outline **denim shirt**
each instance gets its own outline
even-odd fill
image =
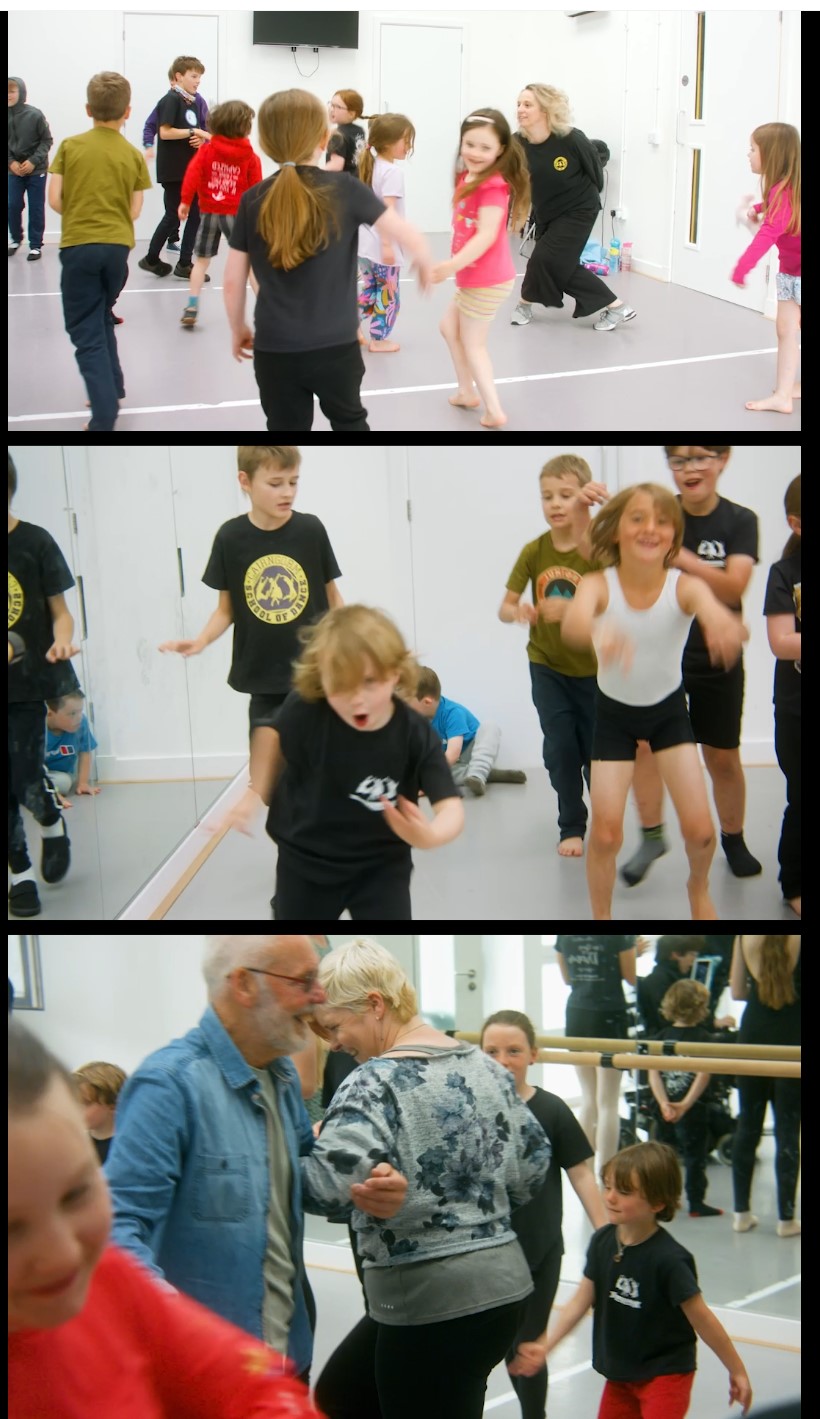
[[[197,1028],[147,1057],[125,1085],[118,1099],[116,1134],[105,1168],[114,1204],[113,1242],[134,1254],[150,1270],[249,1333],[261,1338],[269,1181],[266,1117],[256,1076],[209,1005]],[[303,1293],[303,1220],[299,1156],[310,1153],[314,1142],[296,1071],[289,1059],[279,1058],[268,1066],[276,1091],[291,1167],[292,1256],[296,1272],[288,1353],[300,1373],[310,1365],[312,1339]]]

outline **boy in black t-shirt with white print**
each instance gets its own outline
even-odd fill
[[[593,1367],[607,1379],[597,1418],[683,1419],[688,1410],[696,1363],[696,1336],[706,1342],[726,1368],[730,1377],[729,1404],[739,1401],[744,1415],[751,1405],[752,1393],[747,1372],[726,1331],[702,1298],[693,1256],[657,1224],[672,1220],[679,1203],[682,1180],[677,1156],[668,1145],[651,1142],[622,1149],[600,1169],[605,1201],[612,1222],[596,1231],[589,1245],[583,1280],[552,1331],[537,1342],[544,1359],[593,1307]],[[533,1346],[509,1368],[512,1374],[536,1373],[540,1357]]]
[[[189,656],[199,653],[234,625],[233,657],[228,682],[233,689],[250,694],[250,785],[257,793],[244,798],[241,810],[230,814],[230,825],[245,831],[259,805],[259,785],[270,759],[274,720],[290,689],[292,664],[300,652],[299,630],[332,607],[344,604],[334,580],[341,575],[325,528],[317,516],[293,512],[302,458],[297,446],[242,446],[238,447],[239,485],[251,500],[251,512],[228,521],[218,530],[203,581],[220,592],[218,607],[197,639],[165,642],[159,649]]]
[[[45,529],[18,520],[11,512],[11,501],[17,490],[17,471],[9,454],[9,608],[9,629],[19,650],[9,668],[8,751],[9,766],[9,829],[8,860],[11,877],[8,912],[15,917],[37,916],[41,909],[34,869],[30,859],[20,806],[26,806],[42,830],[41,876],[51,885],[65,878],[70,863],[70,848],[56,790],[44,769],[46,726],[45,700],[78,690],[78,682],[69,658],[79,652],[72,642],[74,624],[63,595],[75,582],[57,543]]]
[[[742,598],[758,558],[758,520],[755,512],[718,495],[717,484],[731,454],[731,446],[665,446],[667,462],[678,491],[684,518],[684,543],[672,566],[701,578],[723,604],[740,615]],[[751,853],[744,842],[745,782],[739,752],[745,671],[740,657],[730,670],[711,664],[700,627],[695,620],[683,656],[683,677],[695,739],[702,745],[704,762],[712,780],[715,805],[720,823],[722,846],[732,873],[740,878],[761,873],[762,865]],[[621,870],[622,879],[631,887],[641,881],[654,860],[668,851],[663,834],[663,785],[647,745],[639,745],[632,788],[642,821],[643,843]]]
[[[178,231],[182,182],[195,150],[209,139],[208,131],[199,127],[196,97],[205,68],[196,57],[180,56],[171,64],[172,87],[157,104],[157,179],[164,189],[165,212],[152,236],[147,253],[138,263],[141,268],[161,277],[171,272],[171,265],[159,259],[163,246]],[[187,278],[191,275],[194,244],[200,220],[198,201],[194,196],[183,232],[179,261],[174,270],[175,275]]]

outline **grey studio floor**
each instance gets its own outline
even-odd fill
[[[556,802],[543,767],[535,767],[524,785],[491,785],[483,799],[465,798],[465,830],[455,842],[431,852],[416,852],[412,888],[413,920],[442,924],[473,920],[552,921],[591,920],[584,862],[557,857]],[[76,799],[66,818],[72,842],[72,867],[64,882],[54,887],[39,886],[43,910],[38,920],[112,919],[194,823],[190,785],[105,785],[97,799]],[[226,834],[164,918],[170,921],[269,920],[276,852],[260,821],[252,837]],[[721,920],[797,920],[782,900],[777,880],[777,846],[785,798],[783,776],[774,766],[747,768],[747,843],[765,866],[760,877],[734,879],[718,847],[711,875],[713,897]],[[668,820],[670,849],[638,887],[630,889],[617,882],[613,918],[651,923],[688,918],[685,884],[688,868],[674,818]],[[621,862],[638,843],[638,831],[630,806]],[[219,794],[219,784],[206,784],[198,795],[199,811]],[[39,864],[38,834],[25,814],[34,864]]]
[[[774,321],[725,301],[630,272],[611,277],[611,284],[639,313],[627,326],[608,332],[593,331],[593,317],[573,322],[571,298],[561,311],[537,306],[534,321],[527,327],[511,326],[512,299],[496,319],[489,341],[494,372],[509,423],[502,432],[552,429],[638,431],[688,426],[755,432],[777,430],[790,435],[801,428],[800,400],[791,415],[746,411],[745,400],[764,397],[774,384],[776,349]],[[233,361],[222,298],[223,251],[213,260],[200,303],[200,322],[193,331],[179,326],[188,283],[172,275],[159,279],[138,269],[148,243],[142,239],[130,257],[130,278],[115,308],[125,321],[116,331],[127,394],[117,425],[117,432],[176,430],[264,430],[251,362]],[[26,245],[9,261],[10,347],[9,428],[17,431],[81,431],[87,419],[84,387],[63,325],[58,246],[47,240],[41,261],[28,264]],[[452,409],[447,400],[455,385],[449,354],[437,327],[454,289],[450,281],[423,295],[412,278],[401,282],[401,308],[395,334],[402,351],[388,355],[365,353],[366,373],[361,389],[371,431],[495,432],[481,429],[478,412]],[[436,260],[449,256],[449,237],[438,233],[429,239]],[[517,300],[524,262],[513,243]],[[329,425],[316,406],[314,429],[328,431]],[[247,310],[252,315],[253,297],[249,290]]]
[[[778,1321],[799,1321],[801,1292],[801,1238],[781,1239],[775,1235],[776,1206],[774,1194],[773,1139],[764,1135],[759,1152],[754,1188],[754,1206],[761,1225],[751,1233],[740,1235],[731,1232],[732,1170],[712,1159],[708,1166],[709,1202],[726,1210],[724,1217],[694,1220],[680,1212],[670,1227],[671,1234],[694,1254],[706,1304],[723,1309],[720,1317],[736,1344],[750,1377],[754,1395],[753,1412],[800,1393],[800,1357],[793,1332],[780,1341]],[[311,1216],[306,1219],[308,1274],[316,1297],[318,1317],[313,1378],[318,1378],[326,1359],[363,1314],[362,1298],[344,1228]],[[604,1381],[590,1366],[592,1321],[588,1316],[550,1358],[549,1419],[595,1419]],[[729,1408],[727,1372],[707,1346],[698,1344],[698,1365],[690,1413],[694,1419],[730,1419],[740,1411]],[[556,1307],[567,1303],[581,1277],[590,1230],[575,1193],[563,1182],[565,1252]],[[484,1413],[502,1419],[520,1419],[521,1412],[505,1368],[501,1365],[490,1376]],[[765,1342],[744,1340],[753,1329],[746,1317],[754,1313],[754,1336],[761,1335],[761,1317],[776,1318],[764,1325]],[[328,1244],[313,1251],[310,1241]]]

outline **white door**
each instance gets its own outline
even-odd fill
[[[178,13],[124,13],[124,72],[132,87],[131,115],[122,131],[130,143],[142,152],[143,126],[159,100],[170,88],[166,67],[178,56],[192,56],[198,58],[206,68],[199,87],[210,110],[218,100],[218,19],[216,15],[203,15],[185,11]],[[164,210],[163,190],[157,183],[155,158],[147,164],[153,187],[145,192],[142,212],[135,226],[135,238],[149,240]]]
[[[442,232],[451,230],[451,203],[461,121],[467,116],[461,105],[462,30],[458,28],[385,22],[380,27],[379,64],[379,111],[405,114],[411,118],[416,131],[415,152],[405,163],[407,220],[424,232]]]
[[[762,312],[765,304],[767,258],[748,277],[743,289],[728,279],[738,257],[752,238],[750,232],[736,223],[735,210],[742,195],[754,192],[759,201],[759,182],[751,173],[747,156],[750,134],[755,127],[777,117],[781,35],[779,11],[743,12],[710,10],[705,13],[681,12],[676,188],[672,280],[681,285]],[[770,260],[778,260],[774,249]]]

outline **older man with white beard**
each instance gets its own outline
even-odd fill
[[[318,957],[308,935],[209,936],[202,963],[210,1003],[196,1028],[152,1054],[134,1071],[119,1097],[115,1141],[106,1166],[115,1212],[112,1240],[133,1253],[157,1275],[288,1356],[304,1379],[309,1372],[312,1338],[304,1297],[302,1197],[299,1158],[312,1152],[314,1140],[294,1066],[287,1056],[305,1046],[298,1018],[325,1000],[317,979]],[[351,1204],[379,1218],[392,1217],[402,1206],[408,1183],[391,1166],[382,1162],[363,1185],[351,1188]]]

